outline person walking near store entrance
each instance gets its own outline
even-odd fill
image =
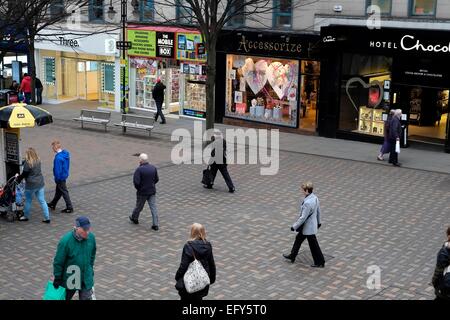
[[[300,207],[300,215],[296,222],[292,225],[291,230],[298,232],[290,254],[283,254],[283,257],[294,263],[300,249],[301,245],[306,238],[309,244],[314,263],[311,267],[318,267],[323,268],[325,265],[325,260],[316,237],[318,230],[321,226],[320,213],[320,204],[318,198],[313,192],[313,186],[312,182],[306,182],[301,185],[305,197]]]
[[[159,231],[159,220],[156,202],[156,184],[158,183],[159,179],[156,167],[148,163],[148,155],[144,153],[139,155],[139,166],[134,173],[133,182],[137,192],[136,206],[131,216],[129,216],[130,221],[135,224],[139,224],[139,216],[146,202],[148,202],[152,216],[152,230]]]
[[[70,154],[67,150],[63,150],[60,141],[54,140],[51,145],[53,150],[56,154],[54,160],[53,168],[54,178],[56,184],[56,188],[54,197],[52,201],[48,203],[48,207],[54,211],[58,202],[62,196],[66,204],[66,208],[60,211],[63,213],[71,213],[74,211],[67,187],[66,182],[69,176],[70,164]]]
[[[42,83],[40,79],[36,77],[35,83],[36,95],[36,105],[41,105],[42,103],[42,97],[43,87]]]
[[[211,137],[211,141],[210,145],[212,145],[210,170],[211,170],[211,184],[204,184],[204,188],[212,189],[214,184],[215,179],[218,171],[220,171],[228,187],[230,193],[235,193],[235,187],[232,181],[229,173],[227,167],[227,156],[226,154],[227,148],[225,139],[220,135],[214,136]],[[220,149],[217,152],[217,159],[216,156],[216,150],[219,148],[222,148],[222,152],[220,152]]]
[[[29,73],[25,73],[20,86],[20,91],[23,92],[26,105],[31,103],[32,93],[32,78],[27,74]]]
[[[162,83],[160,78],[157,78],[156,83],[152,91],[152,96],[155,101],[157,109],[157,112],[155,116],[155,121],[157,121],[159,115],[161,118],[161,124],[165,124],[166,122],[165,117],[162,111],[162,107],[164,100],[164,91],[167,87]]]
[[[380,162],[384,160],[384,154],[385,154],[390,152],[389,135],[389,128],[390,122],[395,112],[395,109],[391,109],[385,122],[384,123],[384,141],[377,158]]]
[[[389,138],[390,150],[389,163],[393,164],[395,166],[401,166],[401,165],[398,161],[398,154],[396,151],[396,145],[397,141],[400,141],[400,139],[402,132],[401,124],[400,120],[402,116],[402,110],[400,109],[396,109],[392,118],[389,125]]]
[[[443,300],[450,301],[450,226],[449,226],[446,233],[447,237],[447,241],[439,251],[437,257],[437,261],[434,273],[432,279],[432,284],[435,289],[436,300]]]
[[[61,286],[66,289],[66,300],[71,300],[78,290],[79,300],[93,300],[94,274],[94,264],[96,256],[96,240],[94,235],[91,231],[91,223],[87,217],[81,216],[76,219],[74,229],[63,236],[59,242],[54,259],[53,266],[54,279],[53,286],[57,289]]]
[[[28,148],[25,154],[25,159],[23,166],[22,174],[16,174],[16,179],[19,184],[25,178],[25,196],[24,215],[18,219],[21,221],[28,221],[30,218],[31,205],[33,197],[36,196],[42,209],[44,218],[43,223],[50,223],[50,217],[48,207],[45,198],[45,189],[44,191],[45,184],[41,169],[41,162],[34,148]]]

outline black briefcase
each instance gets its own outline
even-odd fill
[[[203,177],[201,183],[208,186],[212,184],[212,174],[210,168],[210,166],[208,166],[207,169],[203,170]]]

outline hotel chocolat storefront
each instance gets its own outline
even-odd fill
[[[389,109],[401,109],[406,116],[405,122],[408,141],[417,141],[441,146],[446,152],[450,152],[449,133],[449,117],[450,63],[450,32],[430,30],[418,30],[387,28],[371,30],[365,27],[337,26],[330,26],[321,28],[321,59],[320,112],[318,118],[318,131],[321,136],[342,138],[372,142],[382,142],[384,133],[383,121]]]
[[[216,122],[263,128],[282,128],[295,131],[299,130],[316,132],[320,64],[311,48],[320,41],[319,35],[297,35],[293,34],[241,31],[230,31],[221,32],[217,47],[216,113]]]

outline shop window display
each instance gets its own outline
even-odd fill
[[[298,77],[299,65],[298,61],[268,58],[233,55],[227,55],[227,70],[228,78],[226,82],[226,105],[225,116],[236,118],[292,127],[297,127],[298,91]]]
[[[341,88],[339,129],[349,131],[371,135],[380,136],[384,136],[384,128],[383,113],[389,112],[390,106],[390,89],[392,58],[381,56],[369,56],[354,54],[344,54],[343,65],[343,76]]]

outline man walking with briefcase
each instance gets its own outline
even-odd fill
[[[317,232],[321,225],[320,216],[320,206],[318,198],[313,192],[313,186],[312,182],[307,182],[302,184],[302,189],[305,195],[305,197],[300,207],[300,215],[298,219],[291,228],[291,231],[297,231],[298,233],[290,254],[283,254],[283,257],[294,263],[297,255],[304,240],[307,239],[313,257],[314,263],[311,267],[318,267],[323,268],[325,265],[325,260],[316,237]]]

